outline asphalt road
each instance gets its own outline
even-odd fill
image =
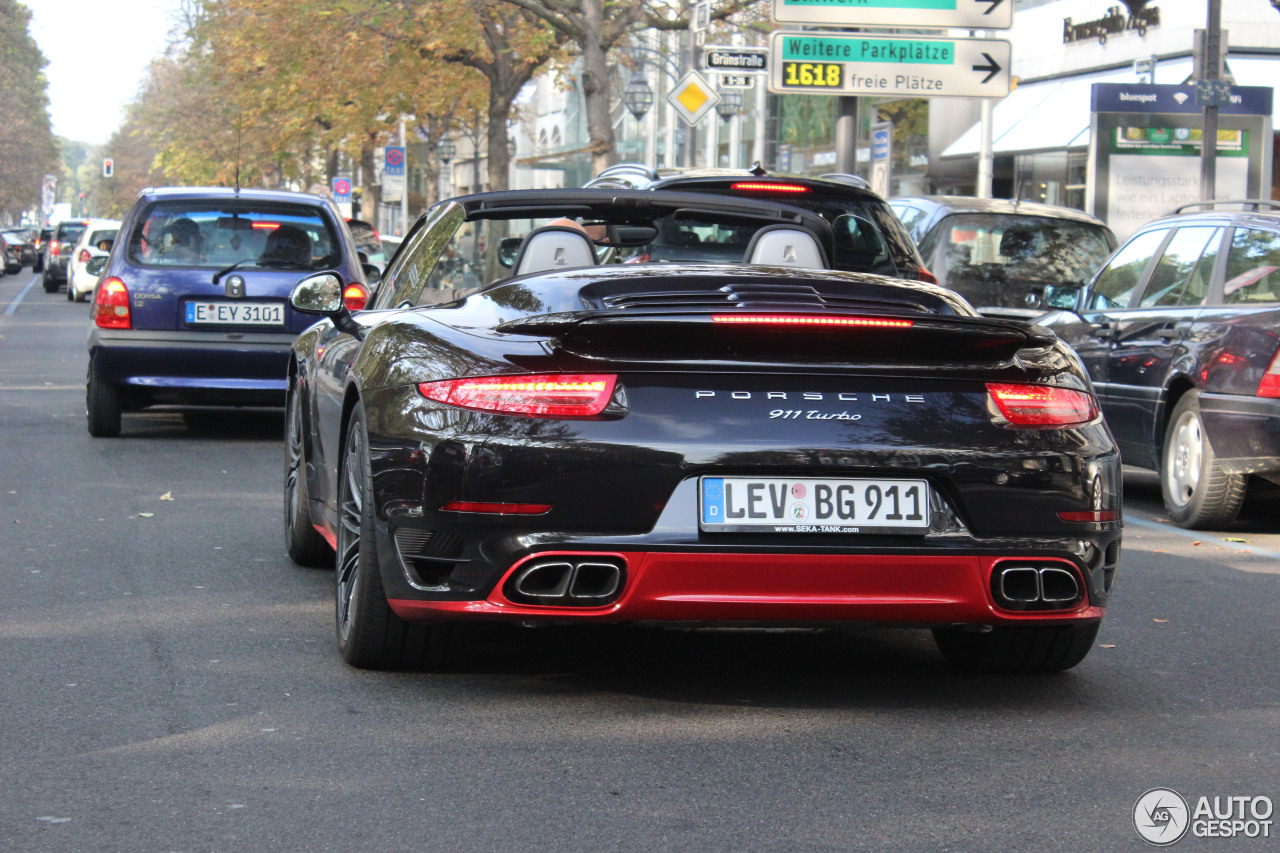
[[[1135,801],[1150,788],[1169,787],[1187,797],[1280,796],[1280,680],[1275,604],[1280,598],[1280,516],[1269,507],[1229,532],[1191,534],[1163,524],[1151,475],[1127,477],[1129,522],[1118,585],[1096,649],[1075,671],[1052,677],[975,676],[946,668],[923,631],[780,633],[527,629],[471,631],[450,672],[384,675],[347,668],[334,651],[330,574],[291,565],[280,532],[281,418],[278,412],[234,413],[194,431],[176,414],[126,415],[121,439],[90,439],[84,426],[87,307],[47,293],[28,270],[0,280],[0,848],[13,851],[666,850],[761,851],[1144,850],[1132,823]],[[1185,838],[1176,850],[1275,850],[1276,840]]]

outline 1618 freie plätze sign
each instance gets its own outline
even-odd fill
[[[841,34],[821,32],[775,32],[770,36],[769,90],[778,93],[795,92],[808,94],[909,96],[1004,97],[1010,90],[1011,47],[1008,40]]]

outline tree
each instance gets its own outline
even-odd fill
[[[535,16],[559,33],[576,51],[581,62],[582,88],[594,174],[612,164],[616,158],[616,144],[610,104],[610,55],[628,36],[642,29],[673,31],[688,29],[693,6],[692,0],[682,0],[676,8],[658,0],[500,0]],[[720,0],[711,10],[711,20],[721,21],[755,5],[758,0]]]
[[[0,124],[0,220],[16,221],[22,211],[37,208],[40,203],[44,175],[55,170],[58,158],[48,110],[47,83],[42,70],[48,63],[29,33],[31,12],[15,0],[0,0],[0,114],[4,119]]]

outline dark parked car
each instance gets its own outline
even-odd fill
[[[941,284],[961,294],[986,315],[1031,318],[1051,307],[1044,302],[1045,288],[1063,284],[1081,285],[1090,280],[1118,244],[1110,229],[1097,218],[1076,209],[1018,201],[954,196],[896,197],[888,201],[918,246],[927,266]]]
[[[810,211],[751,198],[681,192],[579,189],[490,193],[441,201],[418,221],[388,269],[369,311],[351,312],[342,305],[343,278],[326,272],[303,278],[292,293],[293,307],[326,317],[297,338],[290,361],[284,500],[287,551],[300,564],[334,565],[338,648],[349,664],[371,668],[418,667],[439,659],[453,621],[795,625],[841,623],[932,626],[943,657],[961,666],[1008,671],[1051,671],[1072,667],[1089,653],[1115,577],[1122,533],[1119,457],[1076,355],[1050,332],[1020,322],[980,317],[955,293],[921,282],[826,269],[837,240],[828,220]],[[610,262],[663,236],[737,245],[746,230],[747,250],[736,263]],[[493,236],[479,265],[460,252],[480,225]],[[508,261],[498,249],[511,238],[521,245]]]
[[[30,232],[18,229],[7,229],[0,234],[6,246],[6,272],[11,274],[19,273],[24,266],[34,267],[36,260],[36,252],[32,244]]]
[[[121,413],[154,405],[283,405],[290,348],[295,336],[314,320],[289,306],[288,296],[300,273],[327,270],[343,283],[341,297],[352,311],[363,307],[369,293],[354,246],[335,205],[317,196],[291,192],[221,188],[165,188],[143,190],[126,216],[94,294],[87,380],[88,431],[95,436],[115,436],[121,429]]]
[[[1272,202],[1246,203],[1253,210],[1241,211],[1239,202],[1187,206],[1178,214],[1144,225],[1120,248],[1087,288],[1062,295],[1073,307],[1039,319],[1071,343],[1086,363],[1126,463],[1159,471],[1167,513],[1174,522],[1187,528],[1213,528],[1230,524],[1240,511],[1250,477],[1280,482],[1280,213],[1258,211]]]
[[[908,235],[886,203],[856,176],[838,174],[817,177],[786,174],[771,174],[758,166],[749,170],[727,169],[656,169],[634,164],[622,164],[604,170],[586,185],[595,188],[622,188],[706,193],[787,204],[816,212],[829,222],[835,233],[835,244],[830,263],[836,269],[880,274],[912,280],[934,281]],[[683,246],[659,239],[649,257],[656,261],[739,261],[744,246],[723,247],[703,246],[691,238]]]
[[[43,285],[47,293],[57,292],[59,286],[67,282],[67,265],[74,246],[87,226],[87,218],[61,221],[53,229],[52,234],[45,247],[43,269]]]

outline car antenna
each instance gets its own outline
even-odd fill
[[[767,170],[763,167],[760,161],[756,161],[748,171],[755,177],[762,177],[768,174]]]

